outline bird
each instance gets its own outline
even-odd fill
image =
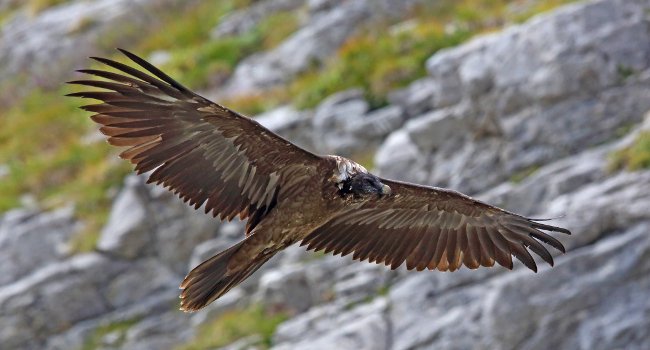
[[[242,240],[203,262],[189,272],[180,285],[180,309],[187,312],[199,311],[242,282],[280,251],[296,243],[313,251],[321,251],[388,266],[395,269],[405,264],[407,270],[455,271],[464,266],[470,269],[499,265],[513,270],[513,256],[536,273],[537,265],[531,251],[553,267],[554,259],[545,244],[565,254],[565,247],[550,232],[572,234],[569,230],[543,223],[544,219],[532,219],[483,202],[453,190],[386,179],[373,174],[361,165],[342,156],[316,154],[301,148],[269,130],[256,121],[193,92],[142,58],[124,49],[118,49],[130,62],[126,64],[108,58],[90,57],[105,69],[81,69],[90,79],[67,82],[86,89],[67,96],[101,101],[79,107],[93,114],[89,117],[99,125],[109,144],[126,148],[118,156],[131,162],[138,174],[148,174],[147,182],[164,186],[190,205],[222,220],[246,219],[245,234]]]

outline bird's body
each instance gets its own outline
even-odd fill
[[[295,146],[252,120],[195,94],[142,59],[126,51],[122,52],[152,75],[111,60],[100,58],[95,59],[120,71],[86,70],[81,71],[107,80],[79,80],[71,83],[109,90],[77,92],[70,95],[100,100],[104,103],[81,107],[96,113],[92,116],[111,144],[130,147],[119,156],[132,161],[138,173],[151,172],[147,181],[164,185],[196,208],[203,207],[215,216],[229,220],[237,216],[247,220],[246,237],[238,243],[204,262],[190,272],[181,285],[181,309],[194,312],[215,300],[248,277],[276,253],[297,242],[312,250],[344,255],[351,254],[354,259],[386,264],[396,268],[405,263],[407,269],[453,271],[464,265],[471,269],[498,264],[511,269],[513,255],[535,272],[537,268],[528,248],[552,266],[553,258],[540,241],[564,252],[561,242],[541,230],[569,233],[566,229],[547,225],[484,203],[454,191],[399,182],[376,177],[354,161],[338,156],[319,156]]]

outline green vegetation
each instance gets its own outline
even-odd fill
[[[114,332],[120,334],[116,345],[123,343],[126,331],[139,321],[138,319],[129,319],[122,321],[115,322],[96,328],[90,337],[88,337],[81,348],[83,350],[91,350],[96,349],[100,347],[102,338],[107,335]]]
[[[632,144],[620,150],[614,152],[610,155],[609,170],[614,171],[625,169],[631,171],[650,168],[650,131],[646,131],[639,134]]]
[[[184,84],[192,88],[197,89],[220,85],[229,77],[236,64],[243,58],[257,51],[269,49],[278,44],[296,29],[298,25],[297,17],[292,12],[281,12],[271,15],[250,31],[236,36],[211,39],[210,32],[218,24],[218,20],[225,14],[235,8],[241,6],[243,1],[209,1],[199,2],[189,8],[182,17],[175,14],[173,18],[168,18],[164,30],[159,31],[140,43],[135,51],[140,54],[144,54],[159,50],[168,50],[171,54],[171,60],[162,66],[163,70]]]
[[[370,303],[379,297],[387,296],[390,291],[390,286],[386,285],[384,285],[379,288],[375,293],[367,296],[359,300],[351,302],[351,303],[345,305],[345,310],[350,310],[355,308],[361,305]]]
[[[511,175],[509,179],[510,181],[515,183],[519,183],[530,176],[534,174],[539,169],[539,165],[534,165],[527,167],[516,172]]]
[[[224,346],[244,337],[257,334],[262,337],[261,343],[257,344],[263,348],[270,348],[273,333],[278,325],[282,322],[287,319],[287,315],[280,313],[271,313],[267,311],[261,306],[257,305],[253,305],[245,309],[229,311],[219,316],[214,320],[203,325],[198,331],[194,339],[190,342],[178,348],[180,350],[199,350],[216,348]]]
[[[321,100],[335,92],[354,87],[362,87],[372,107],[379,107],[386,103],[385,96],[392,89],[403,86],[425,74],[424,62],[431,54],[442,48],[456,45],[469,37],[469,32],[461,31],[445,35],[443,28],[423,23],[414,28],[390,35],[380,31],[369,30],[348,40],[340,49],[336,58],[323,69],[316,69],[301,76],[290,87],[291,95],[295,95],[295,104],[301,108],[310,108],[316,106]]]
[[[619,76],[620,80],[625,80],[631,76],[633,76],[636,72],[634,68],[619,64],[618,66],[617,64],[617,72]]]
[[[71,0],[28,0],[28,6],[29,10],[32,14],[36,14],[48,8],[70,1]]]
[[[45,208],[60,206],[72,200],[77,206],[77,213],[87,219],[87,228],[96,231],[104,222],[110,199],[107,195],[109,189],[119,184],[130,167],[124,162],[118,161],[115,152],[102,140],[94,137],[96,130],[86,113],[76,108],[79,102],[63,97],[64,91],[50,92],[35,90],[18,105],[7,111],[0,120],[0,164],[7,166],[8,172],[0,182],[0,211],[4,211],[19,205],[20,197],[27,192],[34,195]]]
[[[355,87],[363,88],[372,107],[380,107],[386,103],[386,96],[389,91],[404,86],[425,75],[424,61],[438,50],[459,44],[475,35],[499,29],[506,23],[521,21],[535,14],[570,1],[571,0],[539,1],[529,4],[524,10],[514,13],[509,9],[513,2],[505,0],[462,0],[434,2],[420,7],[402,23],[381,23],[372,25],[351,38],[341,47],[335,57],[322,67],[317,66],[299,77],[290,85],[288,95],[294,96],[293,101],[299,108],[312,108],[325,98],[335,92]]]

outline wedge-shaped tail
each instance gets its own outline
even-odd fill
[[[261,267],[273,255],[267,255],[254,258],[249,261],[247,265],[243,266],[229,267],[232,258],[246,241],[246,239],[205,261],[191,271],[186,277],[180,287],[183,290],[180,296],[181,300],[181,310],[188,312],[193,312],[201,309],[212,302],[217,299],[242,282]]]

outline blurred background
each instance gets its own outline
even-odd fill
[[[646,0],[510,0],[235,0],[201,1],[161,0],[0,0],[0,349],[244,349],[649,349],[650,341],[650,118],[645,117],[650,108],[650,2]],[[244,113],[305,148],[321,153],[345,155],[386,177],[452,188],[532,217],[561,217],[551,223],[573,230],[572,237],[559,237],[568,249],[551,270],[544,265],[536,275],[517,262],[512,272],[500,267],[451,273],[391,271],[382,266],[306,252],[296,246],[280,254],[244,283],[201,312],[189,315],[178,311],[178,284],[191,267],[244,237],[240,222],[222,223],[188,207],[164,189],[145,185],[106,143],[86,114],[76,108],[83,102],[62,96],[73,91],[63,82],[81,78],[73,70],[97,66],[87,56],[103,56],[124,61],[113,48],[122,47],[148,59],[182,83],[212,99]]]

